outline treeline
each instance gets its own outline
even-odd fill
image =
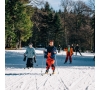
[[[67,46],[69,44],[74,44],[74,45],[78,43],[83,51],[89,49],[87,50],[91,50],[95,49],[95,12],[93,0],[90,0],[89,4],[88,5],[81,1],[62,0],[61,1],[61,7],[62,7],[59,11],[55,11],[51,6],[50,8],[50,4],[47,2],[42,3],[42,7],[40,8],[38,8],[35,6],[28,5],[26,4],[30,2],[27,0],[6,0],[5,9],[6,10],[5,13],[5,46],[10,48],[14,48],[14,47],[18,48],[28,45],[29,42],[32,42],[34,47],[36,47],[39,45],[41,45],[45,47],[48,45],[48,41],[52,39],[55,43],[55,46],[57,46],[60,44],[63,48]],[[37,5],[41,4],[41,2],[36,0],[35,1],[33,4],[37,4]]]

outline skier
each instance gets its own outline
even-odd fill
[[[60,53],[61,47],[62,46],[58,45],[58,53]]]
[[[32,45],[32,43],[29,43],[29,47],[27,48],[25,53],[24,54],[24,60],[25,62],[25,57],[27,57],[27,60],[26,67],[29,68],[33,67],[33,62],[35,62],[36,64],[36,56],[35,49]],[[35,61],[33,61],[33,60],[34,60]]]
[[[70,63],[71,65],[72,61],[72,57],[71,57],[73,54],[73,48],[70,47],[70,45],[68,45],[68,48],[65,48],[64,51],[66,51],[66,58],[64,64],[67,63],[68,59],[69,56]]]
[[[74,45],[72,43],[71,48],[73,48],[73,53],[75,50],[74,49]]]
[[[52,40],[49,41],[49,46],[47,47],[47,51],[44,51],[45,55],[46,60],[47,58],[46,63],[46,70],[45,74],[48,74],[50,66],[51,68],[52,66],[53,73],[52,74],[56,73],[55,72],[55,64],[54,66],[55,60],[55,56],[57,52],[56,51],[56,47],[54,45],[54,41]]]
[[[76,56],[78,51],[79,52],[81,56],[82,56],[82,55],[79,49],[79,45],[77,44],[75,48]]]

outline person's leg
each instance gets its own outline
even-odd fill
[[[55,60],[51,60],[51,67],[54,74],[55,70],[55,64],[54,66]]]
[[[56,73],[55,72],[55,68],[54,64],[51,65],[53,73],[52,74]]]
[[[82,55],[80,51],[79,49],[78,51],[82,57]]]
[[[70,63],[72,63],[72,58],[73,57],[69,56]]]
[[[29,68],[30,59],[28,57],[27,60],[26,67]]]
[[[33,58],[30,58],[30,67],[33,67]]]
[[[48,59],[46,62],[46,72],[44,73],[48,73],[50,66],[50,61]]]
[[[65,64],[68,60],[68,52],[64,63]]]

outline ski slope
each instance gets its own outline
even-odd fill
[[[57,53],[55,65],[56,65],[56,69],[55,74],[50,76],[50,75],[52,72],[51,68],[48,75],[43,75],[43,76],[40,74],[44,74],[45,70],[45,60],[43,56],[43,49],[36,49],[37,58],[37,63],[34,64],[34,68],[27,69],[27,68],[24,69],[26,62],[23,61],[23,54],[25,51],[25,49],[21,49],[23,50],[5,50],[5,90],[95,90],[95,62],[93,59],[94,53],[82,53],[83,56],[81,56],[78,54],[77,56],[75,55],[72,56],[72,64],[69,64],[69,62],[65,64],[64,65],[65,55],[66,53],[63,51],[62,51],[59,53]]]

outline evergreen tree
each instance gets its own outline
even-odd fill
[[[53,22],[54,24],[54,35],[55,39],[54,37],[55,41],[55,44],[58,45],[58,44],[62,45],[62,41],[61,43],[62,39],[61,40],[62,36],[62,32],[61,27],[61,22],[60,17],[58,13],[55,13]]]
[[[5,33],[6,31],[6,41],[8,41],[7,43],[10,43],[10,46],[8,47],[15,47],[16,45],[16,49],[18,46],[21,47],[21,41],[25,41],[30,38],[32,34],[30,33],[32,33],[31,26],[32,28],[32,23],[30,19],[30,15],[29,17],[28,14],[26,12],[26,6],[19,0],[8,0],[8,1],[6,0],[5,9],[6,7],[5,19],[6,17],[5,21],[6,19],[5,31],[6,29]],[[9,40],[8,39],[9,37]]]
[[[58,14],[56,13],[54,13],[53,9],[49,7],[51,6],[46,2],[44,6],[44,8],[40,9],[42,10],[36,9],[33,15],[32,20],[34,23],[35,27],[33,29],[33,36],[31,37],[34,37],[35,41],[39,44],[40,43],[45,45],[46,47],[48,44],[49,40],[53,39],[55,42],[55,44],[57,44],[57,40],[59,39],[56,39],[60,36],[60,32],[59,34],[61,26],[60,22],[60,18]],[[40,36],[42,37],[37,37],[36,35]],[[33,41],[34,43],[34,40]],[[36,46],[36,43],[35,44]]]

